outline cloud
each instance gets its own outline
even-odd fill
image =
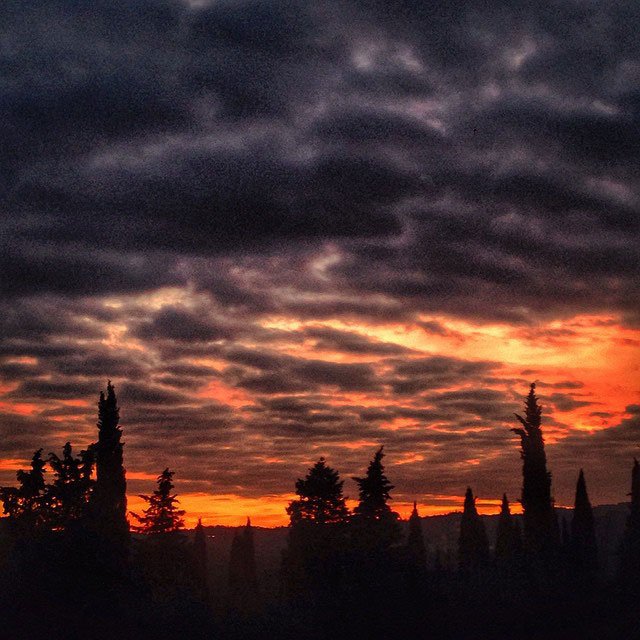
[[[228,338],[232,335],[228,328],[222,325],[218,325],[210,320],[201,318],[195,313],[183,309],[172,307],[164,307],[150,319],[140,324],[134,332],[137,337],[145,339],[166,339],[189,343],[214,341]]]
[[[339,290],[382,294],[410,306],[474,317],[525,321],[526,317],[614,309],[636,317],[628,302],[637,292],[637,191],[632,170],[639,101],[627,88],[638,52],[631,27],[637,15],[622,3],[605,16],[600,9],[557,4],[569,24],[591,23],[588,33],[553,24],[531,3],[514,10],[492,4],[480,12],[466,5],[426,8],[405,2],[390,7],[367,1],[346,8],[350,27],[322,3],[315,11],[298,1],[281,8],[262,2],[224,2],[196,8],[177,2],[137,2],[119,17],[101,3],[88,15],[70,2],[55,8],[36,2],[26,8],[11,2],[4,7],[13,73],[2,118],[6,132],[20,150],[6,159],[10,245],[5,247],[4,292],[13,296],[51,291],[70,296],[151,289],[162,284],[183,284],[195,258],[235,254],[241,263],[257,252],[287,254],[290,240],[300,240],[308,250],[318,250],[327,239],[340,243],[345,259],[327,271]],[[608,292],[598,298],[585,293],[586,282]],[[601,51],[587,73],[583,60],[593,50]],[[621,25],[611,46],[611,16]],[[309,278],[297,278],[301,291],[310,286]],[[615,289],[603,286],[613,278],[619,283]]]

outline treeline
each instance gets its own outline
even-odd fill
[[[289,533],[282,559],[278,592],[266,594],[259,578],[252,523],[237,530],[230,551],[227,585],[211,584],[207,536],[201,522],[190,537],[184,531],[184,513],[174,492],[173,473],[168,467],[158,475],[156,491],[143,497],[148,506],[128,524],[122,436],[114,387],[109,383],[98,401],[98,440],[76,455],[68,442],[60,455],[35,451],[30,469],[17,472],[18,486],[0,489],[5,514],[0,531],[0,625],[13,638],[148,638],[358,637],[387,638],[399,633],[438,638],[613,637],[630,633],[639,621],[634,603],[640,592],[640,466],[633,461],[630,511],[620,551],[617,579],[606,582],[600,570],[594,520],[583,470],[579,472],[571,521],[557,520],[542,431],[542,412],[532,384],[523,416],[517,415],[522,461],[522,529],[504,494],[495,540],[489,540],[471,488],[467,488],[460,525],[456,567],[438,553],[430,559],[415,502],[404,535],[398,514],[389,506],[393,486],[385,473],[383,447],[377,450],[362,476],[356,478],[359,502],[352,512],[347,506],[339,473],[321,457],[295,485],[296,498],[288,505]],[[212,605],[223,591],[223,607]],[[47,464],[52,475],[46,480]]]

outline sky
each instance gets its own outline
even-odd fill
[[[537,383],[556,505],[571,505],[579,468],[584,468],[591,499],[596,504],[626,501],[633,455],[640,455],[640,66],[640,3],[629,1],[476,2],[399,0],[95,1],[3,0],[0,17],[0,484],[12,484],[35,450],[58,451],[69,440],[78,451],[96,439],[97,396],[111,378],[120,404],[131,509],[137,510],[163,468],[170,466],[189,525],[201,516],[206,524],[283,525],[295,483],[321,455],[340,472],[351,505],[358,494],[352,476],[359,476],[382,444],[396,510],[405,518],[414,499],[424,516],[459,509],[467,484],[472,486],[482,513],[496,512],[503,492],[517,505],[521,483],[518,437],[511,432],[531,382]]]

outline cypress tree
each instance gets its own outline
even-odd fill
[[[500,514],[497,529],[495,553],[496,560],[499,565],[507,566],[515,560],[519,553],[521,545],[519,537],[519,530],[511,513],[507,495],[503,494]]]
[[[246,525],[241,531],[236,529],[231,548],[229,566],[229,605],[231,610],[236,613],[246,614],[254,612],[258,607],[259,598],[253,530],[249,517]]]
[[[561,546],[563,550],[568,554],[570,554],[571,544],[572,546],[570,526],[567,523],[567,519],[563,516],[560,521],[560,536]]]
[[[469,486],[466,491],[462,517],[460,525],[459,548],[459,566],[462,571],[474,571],[489,565],[489,544],[484,524],[477,511],[472,491]]]
[[[426,568],[426,548],[423,535],[421,520],[417,508],[417,503],[414,501],[413,509],[408,522],[408,533],[407,546],[410,562],[420,569]]]
[[[193,547],[194,572],[196,584],[196,589],[201,600],[206,603],[210,603],[208,556],[207,543],[207,539],[201,518],[199,518],[194,534]]]
[[[630,513],[628,514],[622,545],[621,552],[620,577],[627,587],[632,587],[635,591],[640,585],[640,466],[638,460],[634,458],[634,463],[632,468]]]
[[[595,528],[595,522],[592,507],[588,495],[583,470],[581,469],[579,473],[576,489],[573,517],[571,525],[571,555],[576,569],[581,572],[592,573],[597,572],[597,546]]]
[[[553,500],[551,494],[551,475],[547,469],[544,441],[541,428],[541,417],[542,409],[538,403],[535,393],[535,384],[531,384],[530,390],[525,403],[525,417],[516,414],[516,418],[521,422],[523,428],[515,428],[511,430],[518,434],[521,440],[521,457],[523,461],[523,481],[521,502],[523,507],[524,535],[524,546],[526,551],[531,554],[547,553],[557,548],[559,544],[559,528],[554,512]]]
[[[398,521],[399,515],[390,508],[387,501],[391,499],[390,492],[393,488],[384,472],[384,466],[382,460],[384,456],[383,447],[379,448],[367,469],[366,475],[361,478],[354,477],[353,479],[359,486],[359,504],[355,507],[353,521],[360,544],[368,548],[386,549],[399,539],[400,529]]]
[[[126,515],[126,481],[123,463],[123,445],[121,441],[122,431],[119,426],[119,411],[114,387],[109,380],[107,387],[107,393],[101,392],[98,404],[98,443],[94,445],[96,458],[96,480],[91,502],[95,529],[105,553],[113,557],[114,562],[124,562],[128,556],[129,526]]]
[[[246,525],[243,530],[242,535],[243,539],[244,563],[247,588],[251,599],[255,603],[257,603],[258,589],[257,569],[255,552],[254,531],[248,516]]]

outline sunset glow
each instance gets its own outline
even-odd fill
[[[415,499],[427,514],[458,509],[469,484],[485,509],[493,509],[505,490],[514,504],[521,493],[519,443],[511,431],[530,383],[537,382],[556,504],[571,504],[577,472],[598,476],[591,493],[595,504],[624,501],[630,460],[640,453],[637,434],[640,400],[639,190],[637,178],[637,70],[632,53],[603,44],[600,33],[563,28],[541,16],[499,18],[511,9],[465,7],[354,5],[336,12],[323,7],[196,2],[144,2],[129,17],[76,14],[77,8],[22,8],[29,17],[8,16],[15,80],[8,80],[3,122],[10,152],[2,169],[5,208],[0,230],[0,482],[15,483],[16,465],[42,446],[45,457],[70,441],[78,452],[95,441],[97,395],[112,379],[120,405],[132,509],[164,468],[171,467],[189,522],[241,522],[248,514],[268,526],[287,523],[285,508],[297,480],[322,455],[339,471],[353,500],[356,477],[383,444],[397,510],[404,516]],[[570,6],[580,15],[566,24],[609,25],[591,5]],[[585,51],[598,51],[597,62],[585,64]],[[35,59],[25,51],[42,37]]]

